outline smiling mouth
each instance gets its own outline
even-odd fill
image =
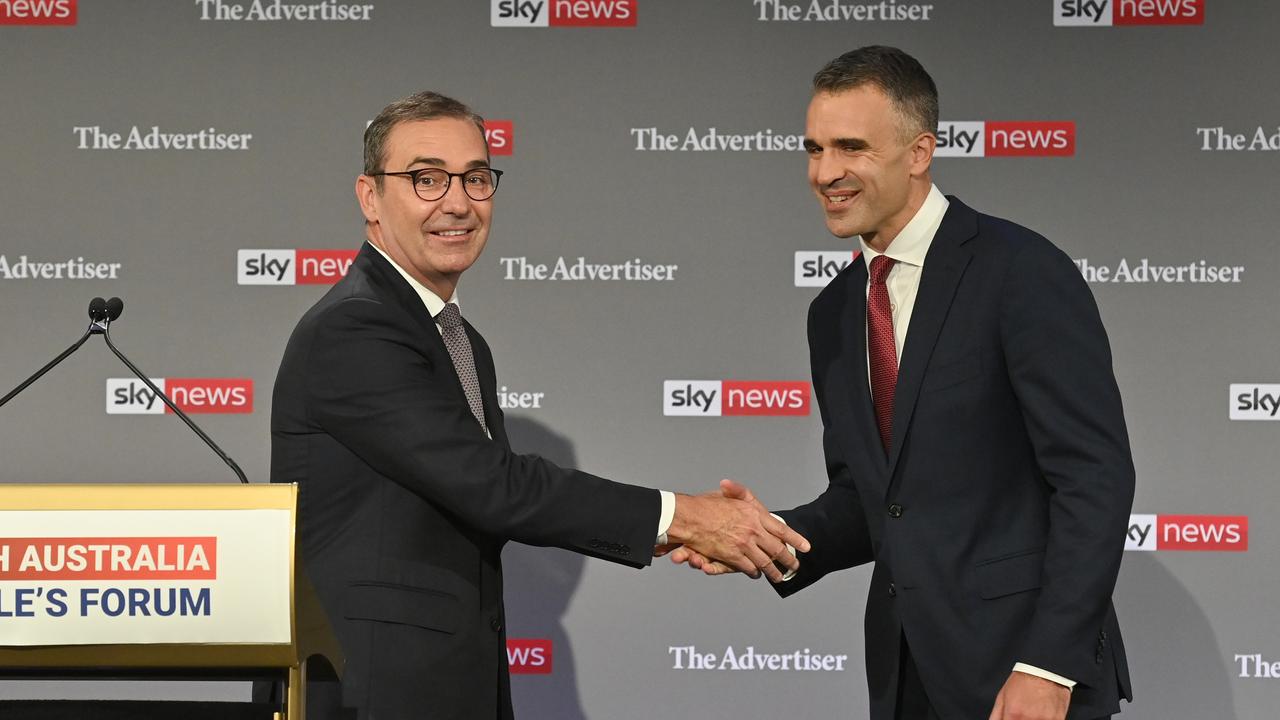
[[[473,231],[469,229],[457,229],[455,230],[450,230],[432,231],[430,234],[441,237],[448,238],[453,238],[462,237],[470,234]]]
[[[823,193],[827,209],[832,210],[838,210],[849,206],[855,198],[860,195],[860,191],[839,191],[834,193]]]

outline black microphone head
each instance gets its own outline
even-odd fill
[[[107,319],[113,322],[121,316],[123,309],[123,301],[117,297],[113,297],[105,302],[105,311],[107,315]]]
[[[95,297],[90,302],[88,308],[88,315],[92,322],[97,322],[106,318],[107,314],[106,305],[106,301],[100,297]]]

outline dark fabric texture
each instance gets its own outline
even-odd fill
[[[505,644],[501,551],[507,540],[563,548],[640,568],[650,563],[660,509],[658,491],[616,483],[511,451],[497,400],[493,358],[481,335],[466,323],[490,439],[475,419],[443,341],[421,299],[384,257],[365,245],[345,277],[304,315],[290,339],[274,387],[272,418],[272,482],[300,484],[298,531],[300,554],[345,655],[341,695],[345,706],[359,710],[360,718],[510,718],[512,714]],[[319,706],[308,717],[336,717]]]
[[[813,543],[795,580],[775,586],[784,597],[799,591],[831,572],[874,561],[864,623],[872,720],[893,720],[898,688],[900,644],[904,634],[933,708],[943,720],[985,718],[1015,662],[1024,662],[1076,681],[1069,717],[1078,720],[1115,713],[1120,697],[1132,699],[1124,647],[1111,600],[1135,487],[1131,454],[1108,342],[1094,299],[1071,258],[1029,229],[975,212],[953,197],[927,255],[898,370],[888,457],[879,438],[867,380],[866,263],[854,261],[811,304],[808,329],[814,390],[821,415],[829,486],[815,501],[780,515]]]

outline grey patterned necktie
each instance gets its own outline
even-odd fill
[[[442,329],[441,336],[451,357],[473,415],[487,435],[488,431],[484,418],[484,413],[472,347],[463,324],[463,320],[456,304],[448,302],[444,308],[434,319]]]

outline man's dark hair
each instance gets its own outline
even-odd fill
[[[462,102],[431,91],[422,91],[390,103],[380,112],[366,129],[364,135],[364,174],[369,175],[384,170],[386,140],[393,128],[401,122],[432,120],[440,118],[454,118],[473,121],[483,138],[485,130],[483,118]],[[379,175],[374,181],[381,190],[383,178]]]
[[[917,60],[900,49],[883,46],[867,46],[850,51],[827,63],[813,78],[813,92],[835,93],[868,85],[876,87],[890,99],[902,118],[902,132],[908,139],[923,131],[936,134],[939,114],[937,90],[933,80]]]

